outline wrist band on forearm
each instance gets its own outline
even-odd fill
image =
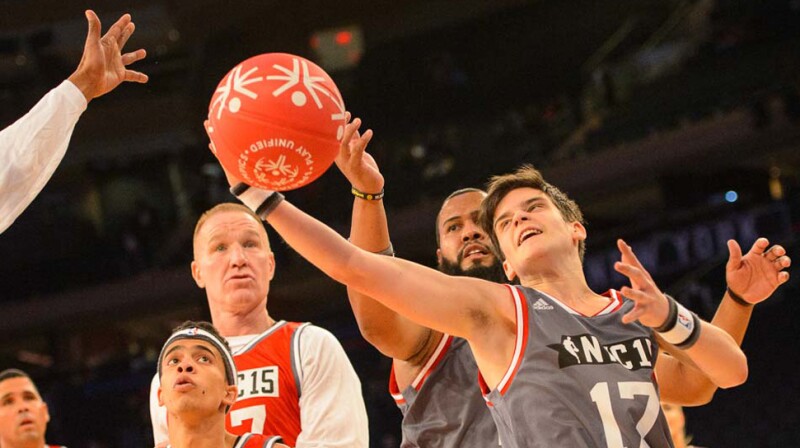
[[[392,243],[390,242],[388,247],[386,249],[376,252],[371,252],[380,255],[384,255],[388,256],[395,257],[395,254]],[[350,239],[348,237],[347,241],[352,243]]]
[[[745,300],[739,295],[733,292],[731,288],[727,286],[727,292],[731,299],[738,304],[746,307],[750,307],[754,305],[753,304],[748,302]]]
[[[672,297],[667,296],[670,303],[670,310],[667,319],[663,325],[655,329],[665,341],[683,350],[687,349],[693,346],[699,338],[701,327],[701,322],[698,316],[687,309],[676,301]]]
[[[278,192],[251,187],[244,183],[240,183],[231,187],[230,191],[246,206],[262,219],[266,219],[269,214],[276,208],[278,204],[284,200],[284,196]]]
[[[351,192],[355,197],[366,200],[371,201],[375,201],[380,200],[384,197],[385,191],[384,189],[377,193],[366,193],[361,191],[354,187],[351,187]]]
[[[390,242],[388,247],[385,249],[379,252],[375,252],[376,254],[394,257],[396,255],[395,254],[392,243]]]

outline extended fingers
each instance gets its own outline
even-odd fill
[[[118,43],[123,36],[124,31],[131,21],[131,17],[130,14],[124,14],[111,26],[103,37],[114,41]]]
[[[764,256],[770,261],[774,261],[781,257],[786,255],[786,250],[780,245],[775,245],[770,248],[764,252]]]
[[[769,245],[768,239],[761,237],[756,240],[750,250],[751,253],[758,255],[763,255]]]
[[[639,285],[643,287],[648,283],[649,277],[644,274],[644,271],[634,266],[627,263],[621,262],[616,262],[614,265],[614,269],[618,272],[624,275],[629,278],[634,285]]]
[[[119,36],[117,40],[118,45],[121,50],[125,45],[135,30],[135,25],[133,22],[129,22],[123,29]]]
[[[140,49],[133,52],[130,52],[122,55],[121,58],[122,64],[126,66],[143,59],[147,56],[145,49]]]
[[[617,245],[622,255],[622,262],[627,263],[633,266],[642,271],[643,274],[648,278],[650,278],[649,272],[645,269],[641,262],[635,254],[631,246],[627,244],[623,239],[617,239]]]
[[[791,265],[791,258],[787,256],[783,256],[779,257],[773,262],[778,270],[784,269],[790,267]]]
[[[129,70],[125,70],[125,76],[124,80],[128,82],[147,83],[150,78],[145,74],[137,71]]]
[[[358,130],[361,124],[361,120],[359,118],[355,118],[354,120],[346,125],[341,144],[342,149],[348,148],[351,140]]]
[[[91,10],[86,10],[85,15],[88,24],[87,39],[87,45],[91,42],[100,40],[100,33],[101,25],[99,19],[95,13]]]

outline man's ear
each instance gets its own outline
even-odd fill
[[[49,423],[50,421],[50,419],[49,408],[47,404],[43,402],[43,406],[45,415],[45,423]]]
[[[271,281],[274,277],[276,266],[275,258],[273,252],[270,252],[268,258],[269,266],[268,279]]]
[[[436,252],[437,260],[437,265],[441,266],[442,264],[443,258],[442,253],[440,248],[437,248]]]
[[[157,394],[159,406],[164,406],[164,403],[162,397],[162,388],[160,384],[157,390]]]
[[[196,283],[199,288],[204,288],[205,286],[204,280],[202,278],[198,264],[194,259],[191,263],[191,270],[192,276]]]
[[[578,242],[586,240],[587,236],[587,232],[585,226],[579,222],[575,221],[570,223],[572,227],[573,235],[573,239]]]
[[[507,278],[510,282],[513,282],[516,277],[516,274],[514,270],[510,265],[507,260],[502,262],[502,266],[504,271]]]
[[[233,405],[236,400],[238,393],[238,388],[235,384],[226,386],[225,395],[222,401],[223,407],[226,408]]]

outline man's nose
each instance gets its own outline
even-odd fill
[[[468,241],[484,239],[485,235],[479,226],[475,222],[467,221],[464,225],[462,232],[462,241],[466,242]]]
[[[241,266],[247,264],[247,258],[244,249],[240,246],[236,245],[231,248],[231,253],[230,260],[233,265],[237,266]]]
[[[192,373],[194,369],[192,363],[189,361],[182,361],[178,367],[178,372],[181,373],[185,372],[188,373]]]

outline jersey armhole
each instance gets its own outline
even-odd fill
[[[417,392],[421,389],[424,383],[435,368],[440,364],[453,342],[453,336],[444,333],[437,346],[424,365],[413,380],[411,385]],[[404,404],[405,402],[396,379],[395,372],[395,362],[393,361],[391,370],[389,387],[390,393],[395,400],[397,404]]]
[[[506,285],[509,289],[514,303],[515,311],[516,325],[515,346],[511,361],[502,379],[495,388],[500,395],[504,395],[510,386],[522,362],[524,353],[527,343],[529,326],[527,302],[521,296],[518,288],[511,285]],[[491,405],[487,398],[491,391],[479,369],[478,374],[478,382],[485,399]]]

